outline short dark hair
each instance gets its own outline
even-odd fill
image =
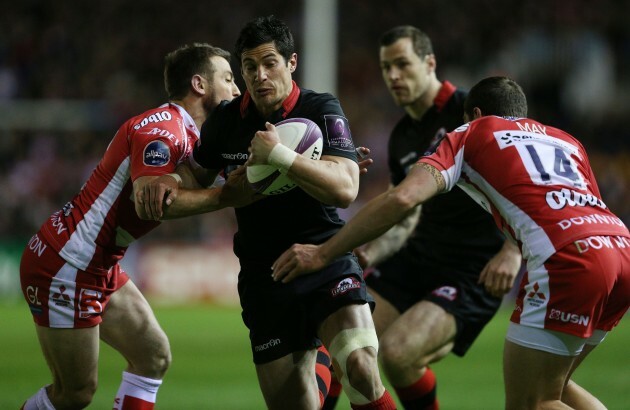
[[[215,71],[214,65],[210,60],[211,57],[218,56],[230,61],[230,53],[220,48],[204,43],[191,43],[183,46],[167,54],[165,58],[164,73],[164,81],[165,89],[170,100],[176,99],[180,99],[186,96],[190,89],[190,79],[196,74],[200,75],[209,80],[213,78]]]
[[[495,115],[505,117],[526,117],[528,109],[526,97],[520,85],[510,78],[501,76],[485,78],[472,87],[464,103],[464,111],[472,119],[474,107],[478,107],[481,111],[483,115]]]
[[[432,43],[428,35],[416,27],[408,25],[401,25],[391,29],[382,34],[379,39],[379,46],[383,47],[388,46],[402,38],[410,38],[412,42],[414,52],[421,58],[434,53],[433,50]]]
[[[263,17],[259,17],[246,24],[241,31],[237,40],[234,53],[240,64],[242,54],[245,50],[252,49],[264,44],[273,42],[276,48],[287,62],[295,51],[295,46],[293,36],[288,26],[282,21],[273,15]]]

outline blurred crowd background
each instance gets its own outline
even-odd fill
[[[164,54],[185,42],[208,42],[232,51],[241,26],[254,17],[273,13],[287,22],[294,32],[299,56],[303,39],[304,3],[298,0],[152,1],[55,2],[34,0],[23,0],[5,5],[0,14],[0,218],[0,244],[17,241],[23,244],[52,212],[62,207],[79,189],[99,159],[119,125],[129,117],[167,101],[161,78]],[[580,139],[588,151],[606,204],[628,224],[630,220],[630,133],[626,124],[630,111],[630,0],[564,0],[390,1],[338,0],[338,77],[336,93],[349,120],[355,143],[370,147],[376,162],[362,179],[359,200],[342,214],[349,218],[360,205],[387,187],[386,141],[391,129],[404,112],[394,105],[382,81],[378,59],[378,37],[383,31],[400,24],[413,24],[428,33],[432,39],[438,63],[438,78],[468,89],[484,76],[500,74],[512,76],[526,89],[531,117],[564,129]],[[229,242],[235,228],[231,209],[216,213],[166,223],[141,241]],[[44,101],[52,108],[57,100],[77,103],[76,118],[42,112],[34,102]],[[27,111],[27,120],[15,121],[16,109]],[[237,63],[232,61],[240,88],[244,90]],[[300,59],[295,78],[300,83]]]

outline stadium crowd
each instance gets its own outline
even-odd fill
[[[384,141],[402,113],[391,101],[380,77],[376,44],[380,32],[396,24],[414,24],[432,36],[435,50],[440,56],[439,77],[469,87],[484,76],[496,74],[513,76],[524,88],[530,100],[531,115],[545,123],[561,127],[580,139],[588,151],[606,204],[628,224],[630,220],[630,134],[625,125],[630,87],[630,28],[624,20],[630,13],[630,2],[572,0],[548,1],[419,2],[391,0],[385,9],[360,0],[339,0],[338,94],[349,120],[356,144],[379,147],[371,152],[376,162],[363,178],[359,199],[346,212],[351,215],[365,201],[384,189],[388,180]],[[123,119],[165,101],[159,67],[165,51],[190,41],[204,41],[232,50],[240,24],[257,15],[275,13],[294,28],[299,53],[301,45],[302,2],[270,0],[263,3],[238,0],[227,2],[206,2],[180,1],[177,8],[164,2],[127,2],[116,0],[97,5],[29,0],[13,3],[0,14],[0,107],[24,100],[104,101],[107,112],[93,114],[108,118],[93,129],[67,130],[0,126],[0,240],[26,239],[52,211],[58,208],[82,185]],[[148,240],[157,241],[166,239],[214,241],[230,237],[235,225],[232,210],[164,223]],[[301,76],[299,64],[296,77],[299,84]]]

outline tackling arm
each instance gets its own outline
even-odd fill
[[[384,234],[372,241],[368,243],[363,247],[355,251],[361,263],[363,268],[377,265],[390,257],[396,252],[401,249],[413,232],[418,223],[422,206],[418,204],[410,214],[391,228]],[[389,189],[393,189],[392,185]]]
[[[383,234],[393,226],[414,211],[417,206],[445,189],[445,180],[438,170],[427,164],[420,164],[413,168],[401,184],[369,201],[341,230],[322,245],[303,245],[295,244],[275,261],[273,265],[273,279],[287,282],[302,274],[310,273],[322,268],[336,258],[373,239]]]

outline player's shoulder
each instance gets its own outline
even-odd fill
[[[136,131],[147,128],[154,129],[168,128],[174,126],[178,126],[182,121],[183,114],[177,106],[173,104],[167,103],[147,110],[140,114],[133,117],[126,121],[125,125]]]
[[[341,112],[341,105],[338,99],[330,93],[326,92],[317,92],[309,89],[301,88],[300,89],[299,105],[300,109],[307,109],[313,111],[318,111],[322,114],[331,113],[329,112],[337,113]]]

